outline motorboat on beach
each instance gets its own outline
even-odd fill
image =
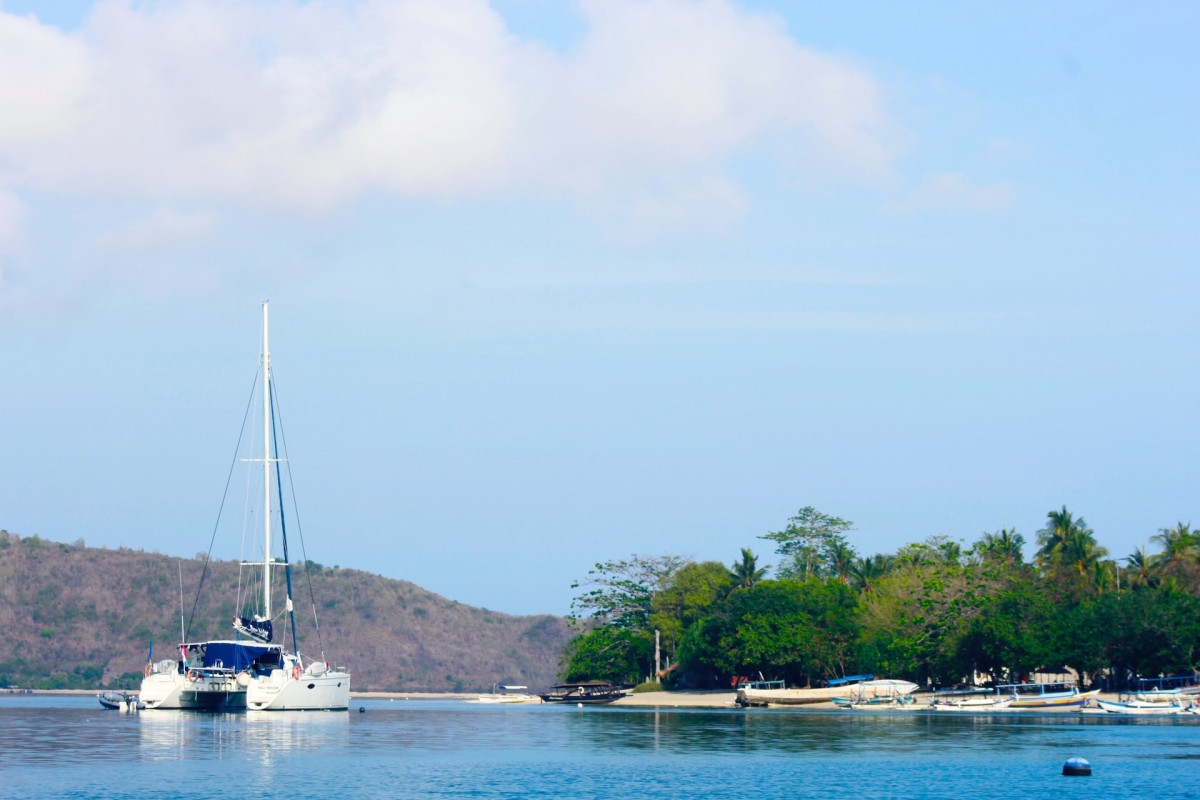
[[[1082,693],[1073,681],[1058,682],[1005,684],[997,684],[995,696],[999,698],[1012,697],[1010,708],[1015,710],[1045,708],[1066,708],[1076,706],[1082,706],[1099,694],[1099,689]]]
[[[994,693],[985,689],[969,689],[967,690],[952,690],[935,692],[933,701],[929,707],[932,711],[949,712],[986,713],[1009,710],[1013,705],[1015,698],[1011,696],[998,696]]]
[[[537,695],[544,703],[574,703],[588,705],[605,704],[613,702],[626,695],[621,686],[603,681],[593,681],[580,683],[562,683],[556,685],[546,692]]]
[[[1136,699],[1146,701],[1172,700],[1178,698],[1195,698],[1200,699],[1200,675],[1194,674],[1154,678],[1139,678],[1130,694]]]
[[[479,695],[474,701],[468,701],[486,704],[511,704],[538,703],[542,702],[540,698],[527,692],[528,687],[523,685],[494,685],[491,693]]]
[[[830,680],[825,687],[787,688],[784,681],[760,681],[743,684],[738,687],[735,703],[742,706],[801,705],[828,702],[848,706],[853,702],[865,703],[877,697],[891,698],[909,695],[921,688],[916,684],[906,680],[876,679],[871,673]]]
[[[1095,708],[1110,714],[1145,716],[1162,716],[1195,713],[1196,708],[1194,704],[1187,700],[1177,699],[1157,701],[1146,701],[1122,695],[1120,701],[1110,701],[1094,699]]]

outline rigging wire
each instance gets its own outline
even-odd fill
[[[326,660],[323,646],[323,642],[315,605],[315,596],[312,587],[310,563],[307,556],[300,520],[293,479],[287,450],[285,428],[282,418],[282,411],[277,384],[277,379],[273,378],[272,383],[277,387],[272,394],[274,401],[275,409],[279,419],[279,436],[277,447],[282,444],[284,461],[289,464],[287,471],[289,482],[289,489],[292,495],[295,526],[300,540],[305,567],[304,571],[314,619],[314,625],[318,640],[322,661]]]
[[[213,529],[193,604],[184,633],[185,643],[187,638],[187,632],[191,630],[200,596],[211,562],[211,553],[228,493],[233,473],[237,463],[246,423],[254,396],[255,389],[258,383],[258,374],[257,369],[255,375],[234,454],[228,474],[226,483]]]

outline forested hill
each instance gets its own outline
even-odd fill
[[[52,688],[135,687],[140,680],[150,641],[154,640],[155,660],[171,657],[180,634],[180,566],[189,614],[204,562],[124,549],[113,551],[0,533],[0,687]],[[312,566],[309,572],[321,627],[318,642],[303,566],[294,572],[297,622],[301,653],[350,668],[354,690],[427,691],[482,691],[496,682],[544,686],[554,683],[559,655],[571,634],[563,618],[547,615],[518,617],[456,603],[405,581],[388,579],[357,570]],[[210,562],[189,635],[189,639],[234,638],[231,625],[238,585],[238,562]],[[276,641],[282,639],[284,623],[276,622]]]

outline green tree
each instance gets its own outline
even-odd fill
[[[569,643],[567,653],[568,661],[562,677],[566,681],[606,680],[618,683],[638,683],[651,671],[653,660],[653,642],[643,631],[620,629],[608,626],[599,626],[575,638]]]
[[[994,533],[984,533],[974,546],[972,550],[985,560],[1010,565],[1020,565],[1024,563],[1023,548],[1025,542],[1024,537],[1013,528],[1003,528]]]
[[[670,657],[676,657],[678,645],[686,630],[700,618],[710,612],[711,607],[734,587],[734,576],[719,561],[693,562],[684,565],[665,580],[664,586],[654,594],[651,603],[650,628],[661,630],[663,646]]]
[[[1045,576],[1058,584],[1065,593],[1077,596],[1096,590],[1098,573],[1096,566],[1109,553],[1106,549],[1098,545],[1093,532],[1082,517],[1076,518],[1064,506],[1061,510],[1048,512],[1046,526],[1038,532],[1039,549],[1035,560]]]
[[[803,580],[818,576],[827,570],[830,548],[845,542],[843,535],[853,529],[853,523],[821,512],[808,505],[791,518],[784,530],[766,534],[758,537],[776,542],[776,552],[785,558],[776,570],[779,577]]]
[[[843,584],[812,579],[804,582],[789,580],[764,580],[749,588],[734,591],[706,617],[689,629],[680,648],[680,663],[690,672],[708,676],[715,681],[721,676],[762,674],[803,684],[811,677],[823,678],[843,675],[852,662],[856,631],[854,621],[857,603],[854,592]]]
[[[568,619],[578,627],[605,625],[619,629],[644,631],[648,628],[653,596],[687,560],[682,557],[671,555],[653,557],[639,556],[635,554],[630,559],[597,563],[584,580],[573,582],[571,589],[591,586],[573,599]]]

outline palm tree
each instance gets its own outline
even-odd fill
[[[757,567],[757,558],[749,548],[741,548],[742,561],[733,563],[729,573],[739,588],[749,588],[763,578],[771,566]]]
[[[872,557],[859,558],[854,561],[849,570],[851,582],[860,592],[873,593],[879,580],[885,576],[891,567],[891,560],[887,555],[878,554]]]
[[[1190,523],[1179,522],[1175,527],[1161,529],[1159,534],[1150,539],[1163,547],[1162,560],[1162,566],[1165,570],[1195,559],[1200,543],[1200,536],[1190,530]]]
[[[845,584],[848,584],[856,556],[855,550],[847,543],[839,537],[828,545],[825,556],[835,576]]]
[[[1158,583],[1157,574],[1158,570],[1157,565],[1158,556],[1148,555],[1144,547],[1137,549],[1129,556],[1124,559],[1128,568],[1130,585],[1134,587],[1152,587]]]
[[[1087,527],[1085,520],[1081,517],[1077,519],[1064,507],[1059,511],[1051,511],[1047,514],[1048,522],[1038,533],[1039,550],[1036,557],[1038,564],[1045,570],[1068,569],[1085,577],[1092,571],[1093,565],[1108,555],[1108,551],[1096,543],[1093,531]]]
[[[1011,564],[1023,564],[1023,555],[1024,537],[1013,528],[1005,528],[995,533],[984,533],[976,546],[986,559]]]

